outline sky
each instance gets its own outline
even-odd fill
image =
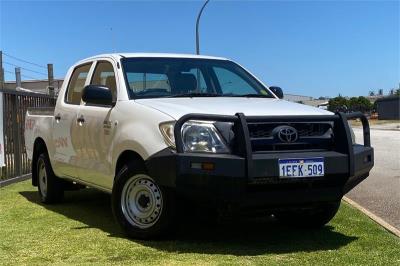
[[[400,80],[400,1],[223,1],[211,0],[205,9],[200,24],[200,46],[201,54],[226,57],[240,63],[268,85],[280,86],[287,93],[317,97],[343,95],[348,96],[367,95],[369,91],[381,89],[386,93],[392,88],[398,88]],[[64,77],[69,67],[78,60],[101,53],[115,52],[154,52],[195,53],[195,19],[203,1],[0,1],[0,49],[5,53],[41,65],[54,64],[55,77]],[[23,79],[45,78],[46,69],[18,61],[3,55],[6,80],[14,80],[14,64],[27,69],[22,69]]]

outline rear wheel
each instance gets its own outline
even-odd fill
[[[36,164],[38,183],[38,190],[40,198],[42,202],[47,204],[59,202],[63,199],[64,193],[62,182],[62,180],[57,177],[54,173],[51,166],[49,159],[46,153],[43,153],[38,156]]]
[[[277,219],[282,222],[289,225],[294,226],[306,228],[319,228],[323,226],[329,222],[336,214],[340,206],[340,201],[331,203],[327,203],[314,208],[302,210],[292,211],[286,211],[278,212],[274,214]]]
[[[117,175],[113,189],[112,200],[113,213],[117,221],[128,236],[135,238],[146,239],[158,237],[164,235],[173,227],[175,212],[175,195],[170,189],[159,186],[146,172],[139,161],[124,165]]]

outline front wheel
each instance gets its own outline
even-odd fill
[[[113,189],[112,198],[112,205],[115,218],[127,235],[133,238],[147,239],[161,236],[167,233],[172,227],[174,223],[175,203],[174,193],[167,188],[159,186],[151,177],[147,175],[143,167],[140,167],[140,163],[132,163],[124,166],[117,175]]]
[[[284,211],[278,212],[274,214],[277,219],[282,222],[288,225],[300,227],[305,228],[319,228],[323,226],[329,222],[336,214],[340,206],[340,201],[329,203],[320,205],[320,206],[309,209],[293,211]]]

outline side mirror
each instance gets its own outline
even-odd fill
[[[112,92],[111,91],[108,87],[100,85],[88,85],[84,87],[82,94],[82,99],[86,104],[91,105],[111,106],[115,106],[115,102],[113,102]]]
[[[282,99],[284,96],[283,92],[281,88],[276,86],[270,86],[269,89],[280,99]]]

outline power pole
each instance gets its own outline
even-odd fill
[[[48,91],[51,96],[55,95],[54,94],[54,87],[53,85],[54,81],[53,68],[53,64],[47,64],[48,76]]]
[[[198,55],[200,54],[199,33],[199,24],[202,13],[206,5],[207,5],[210,0],[206,0],[201,9],[200,10],[200,11],[197,17],[196,24],[196,54]]]
[[[0,51],[0,89],[3,89],[4,87],[4,73],[3,64],[2,55],[2,51]]]
[[[21,87],[21,71],[20,67],[16,67],[15,70],[16,86],[16,88]]]

